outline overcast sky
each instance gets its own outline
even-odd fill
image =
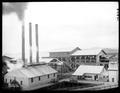
[[[37,3],[33,2],[28,4],[28,7],[25,12],[25,16],[24,21],[25,21],[26,47],[26,51],[30,50],[29,49],[28,44],[28,28],[29,22],[32,22],[33,26],[33,41],[34,51],[35,49],[35,42],[34,24],[38,23],[39,27],[39,50],[42,51],[49,51],[53,49],[63,48],[70,47],[79,47],[82,49],[90,48],[94,47],[111,48],[118,48],[118,24],[117,15],[118,3],[116,2],[87,2],[35,2]],[[7,54],[6,53],[10,54],[17,53],[21,53],[21,24],[22,22],[20,21],[15,13],[11,13],[11,14],[3,16],[3,54]]]

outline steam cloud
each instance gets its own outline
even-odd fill
[[[3,16],[5,14],[9,14],[13,12],[15,12],[18,16],[18,17],[21,21],[24,17],[24,11],[27,7],[27,3],[23,2],[4,2],[2,5],[3,10],[2,8],[3,12],[2,10]]]

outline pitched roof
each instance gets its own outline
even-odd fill
[[[114,49],[107,48],[103,49],[108,55],[118,54],[118,49]]]
[[[65,47],[67,48],[62,48],[53,50],[50,52],[70,52],[77,48],[77,49],[81,49],[78,47]]]
[[[101,49],[85,49],[83,50],[79,50],[72,54],[70,55],[96,55],[100,53]]]
[[[77,70],[72,74],[75,75],[82,75],[86,73],[99,74],[101,73],[104,67],[105,66],[99,66],[85,65],[80,65]]]
[[[49,66],[45,65],[40,65],[38,66],[31,66],[24,68],[22,68],[15,70],[12,71],[7,73],[5,76],[9,76],[18,77],[25,77],[30,78],[40,76],[42,76],[48,74],[54,73],[58,72]]]

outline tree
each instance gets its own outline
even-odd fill
[[[21,90],[22,88],[17,80],[14,79],[11,83],[12,88],[16,90]]]

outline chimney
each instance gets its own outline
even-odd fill
[[[29,23],[29,39],[30,51],[30,57],[29,55],[30,59],[29,57],[30,61],[30,66],[32,63],[32,23]]]
[[[36,46],[37,50],[36,53],[36,62],[39,63],[39,50],[38,37],[38,24],[35,24],[36,36]]]
[[[25,58],[25,36],[24,27],[24,23],[22,26],[22,55],[23,67],[26,67]]]

